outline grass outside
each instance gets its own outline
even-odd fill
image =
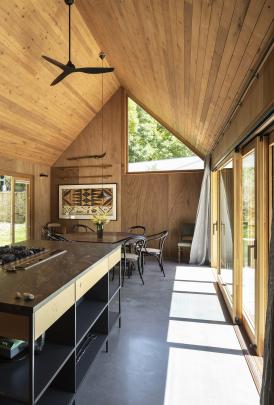
[[[7,245],[12,243],[11,236],[11,232],[12,226],[11,228],[11,223],[1,222],[0,223],[0,246],[2,246]],[[24,224],[15,224],[15,242],[19,242],[23,241],[27,239],[27,228],[26,223],[22,223]]]

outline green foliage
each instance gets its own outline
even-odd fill
[[[172,134],[139,106],[134,101],[129,98],[128,101],[128,149],[129,163],[182,157],[193,156],[196,155]]]

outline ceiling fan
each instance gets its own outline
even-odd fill
[[[65,4],[69,6],[69,59],[66,65],[49,57],[42,55],[43,58],[50,63],[58,67],[64,71],[59,75],[56,78],[51,84],[51,86],[55,85],[61,81],[70,74],[80,72],[80,73],[95,74],[100,74],[104,73],[113,72],[115,68],[109,67],[84,67],[76,68],[74,64],[71,61],[71,7],[74,3],[74,0],[64,0]],[[99,55],[103,62],[105,55],[102,51]]]

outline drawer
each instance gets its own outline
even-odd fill
[[[76,301],[80,298],[91,288],[108,272],[108,260],[109,259],[105,258],[100,263],[96,264],[86,273],[76,281]]]
[[[121,259],[121,248],[119,248],[119,249],[113,252],[109,255],[109,270],[117,264]]]
[[[34,316],[35,324],[34,322],[35,336],[35,340],[52,325],[56,321],[75,303],[75,283],[66,288],[35,312]]]

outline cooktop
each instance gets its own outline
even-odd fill
[[[59,250],[61,249],[54,250],[50,250],[45,248],[35,247],[28,247],[20,245],[8,245],[0,247],[0,265],[3,270],[9,271],[26,270],[34,266],[43,262],[66,252],[66,250]]]

